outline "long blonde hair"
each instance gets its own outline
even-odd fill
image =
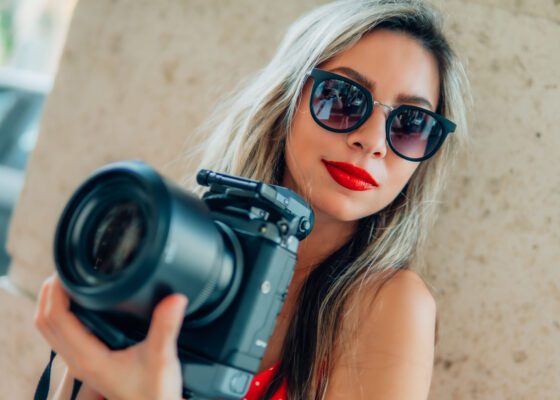
[[[466,112],[470,97],[468,83],[464,69],[442,32],[442,19],[438,12],[421,0],[342,0],[321,6],[301,17],[291,25],[272,60],[241,87],[237,88],[215,111],[202,130],[209,133],[202,147],[206,150],[200,162],[201,167],[276,184],[281,182],[285,166],[284,148],[305,80],[306,72],[355,44],[361,37],[375,29],[392,29],[409,34],[432,52],[438,63],[440,75],[440,92],[437,112],[457,123],[457,128],[434,157],[421,163],[401,193],[383,210],[360,221],[356,233],[345,245],[315,267],[300,290],[297,311],[290,323],[282,351],[280,368],[267,394],[267,399],[283,379],[288,380],[288,399],[319,399],[323,397],[333,363],[334,350],[342,335],[351,335],[352,327],[340,323],[350,299],[364,288],[369,288],[398,269],[409,268],[422,248],[435,217],[439,196],[444,186],[446,174],[457,151],[467,140]]]

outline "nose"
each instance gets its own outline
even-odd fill
[[[359,149],[363,152],[376,158],[384,158],[387,154],[386,131],[386,123],[387,117],[385,109],[382,107],[374,107],[373,111],[367,121],[356,130],[349,133],[347,138],[347,142],[350,147]]]

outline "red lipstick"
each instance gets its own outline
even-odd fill
[[[380,186],[377,182],[367,171],[352,164],[342,162],[322,160],[327,170],[331,176],[337,183],[346,188],[351,190],[360,191],[368,190]]]

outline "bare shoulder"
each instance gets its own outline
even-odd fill
[[[369,334],[375,334],[378,340],[376,342],[400,352],[411,359],[417,359],[422,362],[430,363],[435,339],[436,303],[432,294],[423,280],[416,272],[409,270],[400,270],[391,279],[381,286],[378,293],[370,303],[365,302],[368,306],[362,309],[363,330]]]
[[[409,270],[403,270],[398,272],[377,290],[365,290],[356,300],[362,303],[353,310],[359,310],[359,323],[355,342],[351,344],[351,350],[342,353],[333,371],[332,382],[327,399],[349,398],[364,399],[426,399],[428,395],[433,367],[436,311],[436,303],[429,289],[418,274]],[[373,300],[368,299],[368,292],[372,294]]]
[[[416,315],[429,317],[435,316],[436,308],[436,304],[435,299],[422,278],[415,272],[411,270],[404,269],[399,271],[387,282],[380,288],[377,298],[373,301],[373,312],[376,308],[375,303],[385,302],[384,306],[404,308],[400,310],[414,312]]]

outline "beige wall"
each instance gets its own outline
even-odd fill
[[[560,264],[560,162],[560,137],[557,133],[560,99],[560,3],[540,1],[505,9],[469,4],[448,6],[453,19],[451,25],[468,60],[475,101],[471,117],[473,142],[469,156],[459,162],[445,200],[444,213],[434,233],[430,250],[431,277],[439,292],[439,310],[442,321],[442,340],[438,351],[432,395],[434,399],[560,399]],[[534,13],[542,6],[548,14]],[[503,7],[508,3],[493,1]]]
[[[560,397],[560,279],[557,271],[560,258],[559,174],[560,136],[557,132],[560,76],[560,3],[552,0],[526,1],[495,0],[491,1],[440,1],[448,15],[448,31],[467,63],[474,90],[475,105],[471,115],[473,141],[469,155],[459,159],[442,206],[443,213],[433,233],[429,250],[427,276],[436,291],[441,324],[431,399],[556,399]],[[77,6],[54,89],[48,101],[37,147],[30,161],[26,182],[11,227],[9,249],[15,261],[9,278],[19,294],[0,289],[0,316],[8,328],[0,330],[0,340],[4,353],[0,360],[0,399],[30,398],[49,350],[32,328],[33,298],[45,276],[52,271],[52,234],[60,211],[72,191],[93,169],[110,161],[128,158],[142,158],[176,181],[192,164],[180,154],[193,143],[189,136],[221,93],[268,61],[288,22],[321,1],[313,0],[282,2],[247,0],[233,2],[213,1],[82,0]]]

